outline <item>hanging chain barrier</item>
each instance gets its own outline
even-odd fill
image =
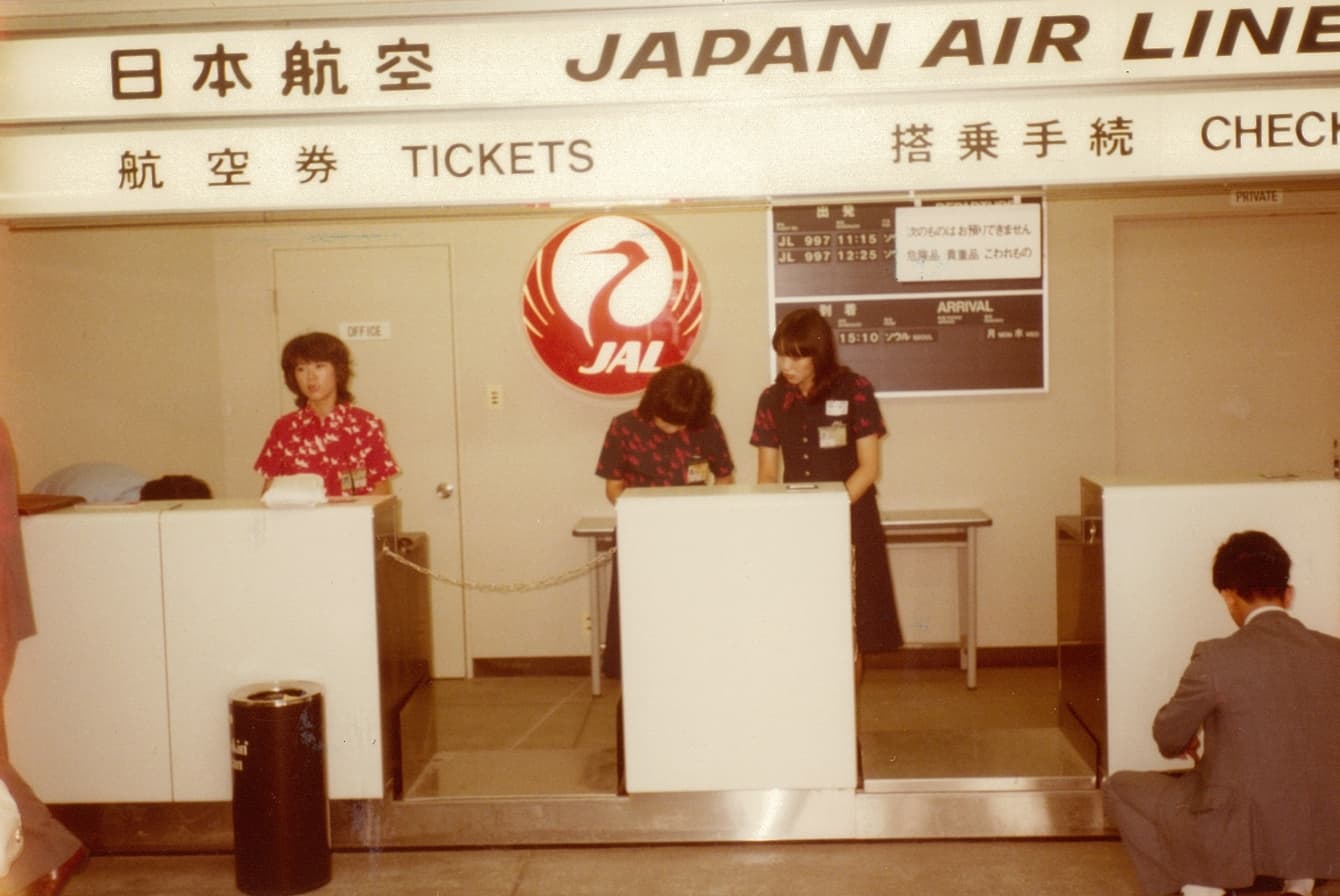
[[[579,578],[611,561],[618,548],[614,547],[599,552],[588,561],[580,566],[535,581],[504,584],[481,583],[462,579],[455,579],[414,562],[393,550],[389,544],[382,544],[381,553],[394,561],[419,573],[448,584],[475,591],[497,593],[517,593],[541,590]]]

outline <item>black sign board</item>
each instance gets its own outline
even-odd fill
[[[951,392],[1043,391],[1047,383],[1045,299],[1041,198],[924,203],[937,208],[935,227],[902,228],[907,244],[899,247],[899,211],[924,207],[911,200],[775,207],[772,212],[773,324],[794,307],[817,307],[833,326],[842,362],[872,380],[879,394]],[[1036,233],[1027,225],[1008,232],[993,223],[1002,205],[1019,205],[1032,202],[1022,220],[1037,220]],[[931,234],[932,243],[912,245],[919,233]],[[922,269],[942,274],[942,279],[924,278]]]

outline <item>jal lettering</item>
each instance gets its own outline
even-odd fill
[[[602,342],[592,363],[577,370],[585,375],[613,373],[617,367],[628,373],[656,373],[659,369],[658,362],[665,344],[662,340],[653,340],[647,346],[643,355],[643,343],[636,341],[631,341],[621,344],[611,341]]]
[[[385,75],[391,80],[378,86],[381,91],[423,90],[432,88],[431,82],[421,80],[425,74],[433,72],[433,68],[427,61],[431,51],[427,44],[410,44],[402,37],[394,44],[378,46],[378,57],[384,61],[376,69],[377,74]]]
[[[892,150],[894,163],[929,163],[932,158],[932,148],[931,135],[934,128],[925,122],[906,126],[897,125],[892,132]]]
[[[1027,58],[1027,63],[1036,64],[1044,61],[1052,50],[1065,62],[1081,62],[1078,46],[1088,35],[1090,28],[1088,17],[1075,15],[1040,16],[1034,31]],[[947,59],[961,59],[971,66],[987,65],[980,20],[976,19],[959,19],[950,23],[921,65],[922,68],[934,68]],[[1012,63],[1023,19],[1012,16],[1006,20],[999,36],[992,48],[991,65]]]
[[[113,50],[110,57],[112,95],[115,100],[156,99],[162,96],[162,78],[161,55],[156,48]]]
[[[959,156],[960,160],[971,158],[978,161],[988,157],[997,158],[995,150],[999,142],[998,132],[990,122],[982,122],[964,125],[960,132],[959,139],[959,147],[965,151]]]
[[[243,180],[249,163],[249,152],[226,148],[220,151],[208,153],[211,172],[216,176],[216,180],[209,182],[207,186],[242,186],[249,185],[251,181]]]
[[[1053,119],[1045,121],[1028,123],[1024,141],[1024,146],[1037,147],[1036,158],[1043,158],[1047,156],[1051,147],[1058,145],[1064,145],[1066,141],[1063,136],[1063,131],[1059,128],[1060,120]]]
[[[681,52],[680,34],[672,31],[652,32],[639,39],[630,35],[628,44],[637,43],[616,75],[620,80],[631,80],[649,72],[656,72],[667,78],[685,78],[686,58],[692,59],[689,77],[708,77],[714,70],[736,68],[749,61],[742,74],[757,75],[777,66],[798,73],[834,71],[840,57],[848,58],[861,70],[875,70],[881,66],[891,27],[889,22],[875,24],[864,44],[851,25],[831,25],[821,37],[806,34],[802,27],[783,27],[772,30],[752,55],[754,39],[749,32],[738,29],[708,29],[695,37],[686,35],[686,43],[691,47],[687,56]],[[564,69],[568,77],[578,82],[596,82],[615,74],[625,35],[611,32],[604,37],[599,56],[592,65],[584,66],[582,58],[569,58]],[[811,58],[817,48],[817,63],[812,68]]]
[[[504,143],[467,143],[402,145],[400,149],[409,155],[411,177],[415,178],[448,176],[455,177],[546,174],[555,174],[564,171],[580,174],[591,170],[595,163],[590,140],[580,139],[569,140],[516,141]]]
[[[1134,151],[1132,144],[1133,138],[1133,120],[1119,116],[1117,118],[1105,120],[1100,118],[1091,123],[1089,144],[1092,152],[1097,156],[1110,155],[1130,156]]]
[[[285,67],[282,75],[284,82],[282,94],[287,96],[296,88],[304,95],[325,93],[328,85],[331,93],[342,96],[348,92],[348,86],[340,83],[338,60],[341,49],[332,47],[327,39],[317,49],[309,51],[297,40],[285,54]],[[316,64],[311,62],[316,56]]]
[[[1314,110],[1300,113],[1273,113],[1264,115],[1210,116],[1201,125],[1201,144],[1212,151],[1251,149],[1273,149],[1297,146],[1311,148],[1340,145],[1340,113],[1333,112],[1326,113]]]
[[[225,52],[223,44],[219,42],[214,53],[194,55],[194,59],[201,64],[201,71],[192,89],[199,92],[204,85],[214,90],[220,97],[225,97],[229,91],[239,86],[248,90],[252,86],[240,64],[248,58],[248,54],[237,52],[231,53]],[[214,78],[208,81],[212,72]]]
[[[157,163],[162,157],[148,150],[138,155],[128,150],[121,153],[119,170],[120,182],[117,189],[130,190],[139,190],[148,187],[152,189],[161,189],[165,184],[159,180],[157,173]]]
[[[322,183],[328,182],[331,176],[336,169],[336,160],[328,145],[319,148],[314,145],[310,147],[304,146],[300,149],[297,163],[298,173],[305,175],[300,182],[304,184],[318,180]]]
[[[1286,51],[1290,25],[1295,21],[1295,6],[1277,7],[1266,22],[1253,9],[1237,8],[1226,10],[1220,22],[1214,10],[1197,10],[1188,21],[1166,13],[1142,12],[1135,16],[1123,57],[1127,60],[1148,60],[1201,57],[1211,49],[1214,55],[1220,57],[1233,56],[1241,50],[1263,56],[1279,55]],[[1310,6],[1293,46],[1298,54],[1340,52],[1340,5]]]

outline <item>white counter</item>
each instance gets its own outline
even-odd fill
[[[1293,559],[1294,615],[1312,628],[1340,636],[1340,483],[1333,479],[1251,480],[1216,483],[1176,483],[1106,477],[1089,477],[1100,492],[1105,592],[1108,771],[1133,768],[1173,768],[1185,766],[1186,761],[1162,759],[1150,735],[1154,714],[1172,695],[1197,641],[1230,635],[1235,627],[1210,581],[1214,551],[1231,533],[1249,529],[1265,530],[1283,544]],[[1088,517],[1100,508],[1085,508]]]
[[[161,501],[122,506],[82,506],[23,518],[23,532],[37,620],[38,636],[22,642],[5,704],[13,762],[48,803],[230,800],[228,694],[239,686],[275,679],[307,679],[323,684],[331,798],[381,798],[384,785],[377,649],[375,537],[395,535],[397,503],[394,498],[363,498],[311,508],[266,509],[257,501]]]
[[[827,484],[794,490],[779,486],[670,487],[627,490],[617,502],[626,784],[628,792],[853,789],[857,786],[853,623],[848,498],[841,485]]]

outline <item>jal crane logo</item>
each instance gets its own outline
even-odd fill
[[[554,374],[584,391],[618,397],[639,392],[657,370],[685,360],[701,328],[703,301],[698,273],[685,248],[666,232],[645,221],[624,216],[606,215],[576,221],[556,233],[538,252],[528,271],[523,296],[523,318],[534,351]]]

